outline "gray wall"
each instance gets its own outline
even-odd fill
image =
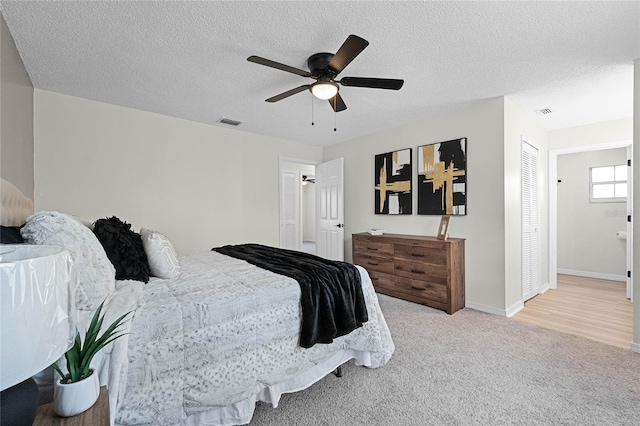
[[[417,146],[464,137],[468,137],[468,216],[452,216],[449,232],[449,236],[466,238],[466,304],[474,303],[483,307],[504,312],[505,296],[504,210],[503,119],[504,104],[502,99],[495,99],[440,115],[324,148],[324,161],[344,157],[345,243],[345,260],[352,260],[352,245],[351,234],[375,228],[385,229],[387,233],[426,235],[435,235],[441,216],[401,215],[375,215],[374,210],[374,155],[406,148],[412,148],[413,162],[413,182],[417,180]],[[417,195],[413,184],[413,205],[417,206]]]
[[[16,185],[28,197],[33,198],[34,192],[34,149],[33,126],[33,97],[34,89],[4,18],[0,15],[0,176]]]
[[[318,163],[322,157],[322,148],[291,141],[223,128],[36,89],[35,94],[35,210],[54,210],[97,218],[115,215],[128,222],[137,230],[141,227],[154,229],[167,234],[181,254],[208,250],[218,245],[254,242],[279,247],[279,161],[285,155]]]
[[[626,203],[589,203],[589,167],[626,164],[626,148],[611,149],[559,155],[557,163],[558,179],[562,181],[558,185],[558,272],[612,275],[611,279],[617,278],[623,280],[626,274],[626,240],[619,239],[615,233],[619,231],[626,231]]]

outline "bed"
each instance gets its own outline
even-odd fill
[[[266,270],[248,262],[213,251],[178,257],[180,273],[171,278],[151,278],[147,284],[130,280],[119,280],[107,285],[107,320],[130,310],[134,312],[126,337],[117,340],[93,361],[100,374],[101,384],[108,385],[112,423],[126,425],[142,424],[229,425],[249,423],[257,401],[264,401],[276,407],[282,394],[305,389],[353,358],[358,365],[374,368],[384,366],[394,353],[394,346],[370,279],[365,270],[357,267],[368,318],[360,327],[327,343],[316,343],[307,348],[300,347],[302,315],[300,285],[292,278]],[[93,244],[79,219],[53,212],[49,215],[61,221],[53,234],[58,238],[62,229],[72,228]],[[79,309],[78,314],[79,329],[85,328],[93,311]],[[98,288],[76,295],[85,302]],[[79,261],[81,271],[92,270],[96,265]],[[24,229],[36,226],[27,222]],[[31,219],[48,215],[39,213]],[[106,274],[113,273],[106,267]]]

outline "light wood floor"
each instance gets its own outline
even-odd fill
[[[603,280],[558,274],[558,289],[552,289],[525,302],[525,308],[512,317],[516,320],[566,333],[582,336],[603,343],[623,348],[629,350],[632,340],[632,304],[626,297],[626,287],[624,282]]]

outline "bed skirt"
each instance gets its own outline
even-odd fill
[[[247,424],[251,421],[257,401],[269,403],[276,408],[282,395],[286,393],[293,393],[307,388],[320,380],[346,362],[354,358],[357,366],[373,367],[371,353],[349,349],[344,349],[336,353],[322,363],[315,366],[302,374],[284,382],[265,387],[254,396],[222,408],[193,414],[186,419],[181,425],[193,426],[206,425],[226,426]]]

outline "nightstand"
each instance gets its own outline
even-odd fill
[[[39,406],[34,424],[34,426],[47,426],[51,425],[66,426],[109,426],[110,422],[109,405],[109,398],[107,388],[105,386],[101,387],[98,399],[94,405],[86,411],[76,416],[66,418],[57,416],[53,409],[53,402]]]

